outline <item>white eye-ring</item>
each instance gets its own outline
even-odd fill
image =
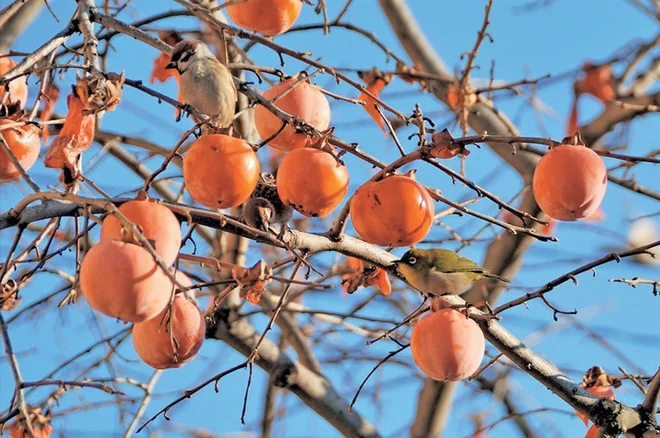
[[[416,264],[417,260],[415,257],[411,257],[408,259],[408,263],[411,265],[412,265]]]

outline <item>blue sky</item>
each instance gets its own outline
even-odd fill
[[[652,327],[660,316],[660,301],[647,286],[635,289],[606,281],[611,278],[629,277],[657,278],[659,270],[625,261],[598,268],[598,276],[582,275],[578,287],[565,283],[547,297],[563,309],[577,309],[580,321],[604,337],[633,364],[625,362],[565,322],[552,323],[552,313],[538,302],[506,312],[502,323],[522,339],[544,326],[555,327],[534,348],[578,381],[591,365],[598,365],[615,374],[619,365],[634,373],[633,365],[650,374],[660,362],[660,338]],[[658,25],[625,2],[584,0],[577,9],[574,2],[559,0],[534,12],[520,13],[513,8],[523,2],[495,1],[489,29],[495,43],[484,43],[477,60],[476,78],[485,78],[494,58],[496,79],[512,81],[575,70],[585,59],[604,60],[629,41],[654,37]],[[560,224],[555,231],[558,243],[536,243],[527,254],[522,270],[502,299],[509,300],[525,292],[520,287],[537,287],[567,271],[605,254],[609,247],[621,246],[633,217],[658,212],[658,203],[610,184],[603,205],[607,220],[597,224]],[[38,380],[63,361],[100,338],[121,331],[124,325],[92,312],[84,301],[58,310],[59,297],[29,316],[23,315],[8,326],[25,380]],[[258,430],[267,375],[256,368],[244,427],[239,420],[247,372],[234,373],[221,381],[218,395],[209,387],[171,411],[169,427],[187,426],[210,430],[225,436],[248,428]],[[379,368],[355,407],[386,436],[404,436],[414,416],[420,383],[419,372],[392,362]],[[408,0],[422,28],[452,71],[460,67],[460,54],[471,49],[482,19],[484,1],[434,1]],[[192,123],[188,119],[175,124],[171,108],[126,86],[121,106],[103,118],[101,129],[144,137],[169,149]],[[309,51],[333,67],[394,69],[381,52],[367,40],[343,30],[335,29],[326,37],[319,31],[281,36],[275,41],[299,51]],[[219,341],[208,340],[195,361],[179,369],[165,372],[146,415],[152,414],[188,388],[244,359]],[[516,122],[523,135],[562,138],[570,103],[572,78],[539,89],[538,97],[555,112],[542,117],[542,125],[521,98],[502,98],[496,105]],[[338,136],[389,162],[399,155],[392,141],[386,139],[362,109],[347,103],[332,101],[332,121]],[[506,200],[522,189],[522,181],[491,150],[474,148],[467,162],[467,175]],[[486,424],[501,418],[503,410],[488,393],[474,393],[475,383],[460,384],[446,437],[464,437],[472,431],[469,414],[487,410]],[[118,427],[118,409],[105,407],[55,419],[55,427],[66,436],[118,436],[128,423]],[[99,157],[97,144],[86,154],[86,174],[113,197],[137,188],[140,182],[108,155]],[[291,394],[284,396],[288,414],[275,423],[274,436],[338,436],[335,431]],[[114,39],[108,70],[125,71],[128,78],[147,80],[156,51],[125,36]],[[383,93],[385,100],[406,114],[418,103],[441,127],[454,125],[440,101],[397,79]],[[61,22],[57,23],[45,9],[12,48],[30,52],[58,31],[73,11],[74,1],[50,0]],[[369,29],[394,52],[406,58],[375,0],[358,0],[351,7],[344,20]],[[525,411],[542,407],[570,410],[564,403],[536,382],[517,371],[510,388]],[[394,347],[383,342],[367,348],[362,337],[343,334],[328,334],[316,351],[320,359],[336,359],[343,348],[355,347],[360,354],[378,360]],[[343,360],[323,368],[340,393],[348,400],[375,362]],[[576,416],[546,413],[530,417],[530,423],[545,436],[581,436],[585,429]],[[121,345],[113,371],[103,366],[92,372],[91,377],[106,377],[112,372],[146,382],[152,371],[139,363],[129,339]],[[643,155],[657,148],[658,117],[648,116],[631,124],[628,154]],[[305,304],[312,309],[348,310],[372,293],[364,289],[347,298],[337,288],[306,297]],[[473,194],[427,166],[418,165],[418,180],[441,189],[444,195],[457,201]],[[23,293],[23,306],[38,300],[59,287],[61,280],[44,272]],[[174,2],[137,2],[119,17],[128,22],[178,7]],[[76,405],[112,400],[108,395],[89,390],[68,392],[54,412]],[[18,183],[0,185],[0,207],[3,212],[28,193],[28,187]],[[7,407],[14,388],[7,361],[0,357],[0,406]],[[355,189],[374,172],[368,165],[346,156],[351,178],[351,189]],[[41,187],[57,186],[57,173],[38,164],[29,172]],[[638,181],[657,190],[657,168],[645,163],[633,169]],[[468,218],[451,217],[445,223],[468,237],[483,225]],[[326,76],[315,78],[316,83],[338,93],[356,98],[357,91]],[[363,310],[362,315],[401,318],[378,298]],[[59,377],[69,379],[106,352],[102,345]],[[277,66],[278,56],[268,49],[256,48],[249,53],[256,64]],[[617,399],[636,406],[641,393],[628,383],[617,390]],[[601,105],[586,97],[580,107],[583,122],[599,112]],[[481,262],[487,242],[476,242],[462,253]],[[65,252],[52,266],[73,273],[73,254]],[[489,433],[493,437],[515,436],[515,428],[506,421]],[[196,27],[194,19],[165,20],[161,25],[189,29]],[[0,231],[0,255],[4,258],[14,230]],[[299,24],[320,22],[310,6],[305,6]],[[497,207],[483,199],[473,208],[494,215]],[[294,74],[306,66],[287,58],[284,72]],[[333,215],[323,221],[316,218],[312,231],[324,231],[332,221]],[[153,87],[169,95],[177,95],[173,82]],[[153,169],[161,162],[130,148]],[[329,15],[334,18],[344,2],[329,2]],[[449,235],[438,226],[428,238],[445,238]],[[140,390],[122,386],[128,397],[141,397]],[[250,263],[261,257],[257,247],[251,243]],[[418,298],[410,292],[402,292],[400,298],[415,302]],[[179,436],[179,429],[163,429],[164,436]],[[74,75],[68,72],[61,83],[70,85]],[[255,317],[252,322],[262,329],[265,318]],[[30,396],[39,401],[47,392],[41,390]],[[412,151],[415,143],[403,140],[405,150]],[[63,97],[56,108],[63,113],[66,107]],[[412,131],[403,129],[399,137],[404,140]],[[408,351],[398,358],[411,363]],[[328,328],[315,322],[314,332]],[[180,170],[171,170],[168,175],[180,176]],[[266,148],[258,154],[266,162]],[[161,417],[155,425],[167,426]],[[619,163],[608,159],[608,168]],[[458,170],[457,160],[448,163]],[[37,91],[31,80],[32,97]],[[321,265],[332,258],[319,258]],[[369,394],[376,389],[376,402]]]

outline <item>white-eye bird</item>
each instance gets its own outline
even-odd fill
[[[398,270],[410,285],[430,298],[445,295],[459,295],[467,291],[474,282],[483,278],[494,279],[509,283],[507,279],[491,273],[471,260],[462,256],[450,250],[442,249],[412,249],[405,253],[400,260],[395,261]]]
[[[237,92],[231,72],[223,65],[203,42],[196,40],[184,40],[174,46],[171,60],[165,68],[176,69],[180,74],[180,93],[184,103],[190,106],[199,112],[211,118],[210,125],[217,128],[227,128],[232,124],[235,113],[235,108],[237,100]],[[199,123],[203,120],[195,120]]]

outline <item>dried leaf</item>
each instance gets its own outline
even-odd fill
[[[154,59],[154,66],[151,73],[149,81],[152,85],[157,81],[161,83],[165,83],[169,78],[173,77],[177,80],[177,84],[180,80],[180,75],[177,69],[167,69],[165,68],[170,61],[171,60],[171,56],[165,53],[162,53]]]
[[[70,178],[65,178],[66,180],[75,179],[78,174],[79,165],[78,163],[80,155],[89,148],[93,140],[95,129],[95,115],[85,113],[85,105],[80,97],[76,93],[77,88],[67,97],[68,109],[69,109],[63,126],[60,132],[53,140],[46,154],[44,161],[45,166],[51,168],[58,168],[67,171]]]
[[[372,286],[377,286],[380,290],[383,295],[390,295],[392,291],[391,284],[388,276],[386,272],[382,269],[376,266],[370,273],[365,273],[365,279],[363,284],[365,287]]]
[[[240,295],[252,304],[258,304],[262,295],[265,291],[265,287],[272,281],[271,278],[272,271],[269,265],[261,259],[253,266],[249,268],[241,266],[234,266],[231,271],[232,277],[241,288]]]
[[[102,111],[111,111],[120,103],[122,94],[122,89],[125,79],[124,71],[121,75],[114,73],[108,73],[105,77],[101,75],[88,76],[77,81],[76,90],[78,95],[84,103],[86,112],[91,113],[96,113]]]
[[[361,260],[352,257],[348,257],[345,262],[343,267],[347,271],[343,274],[341,274],[342,286],[345,292],[351,294],[357,290],[361,286],[362,282],[361,273],[363,268],[363,264]]]
[[[345,273],[341,275],[343,290],[350,294],[362,287],[377,286],[383,295],[389,295],[392,289],[387,273],[379,267],[375,267],[364,268],[364,263],[360,260],[352,257],[348,257],[344,264]]]
[[[442,131],[434,133],[431,138],[432,142],[432,146],[430,153],[432,156],[440,159],[450,159],[460,154],[461,155],[468,156],[470,152],[465,145],[457,144],[454,143],[453,138],[447,129],[443,129]]]
[[[591,394],[599,398],[607,398],[613,400],[615,399],[615,393],[609,388],[613,386],[617,387],[621,385],[621,382],[617,379],[612,379],[601,367],[595,366],[587,370],[580,385],[582,387]],[[587,426],[589,422],[588,417],[580,412],[576,411],[577,416],[584,422],[585,426]]]
[[[358,75],[367,85],[366,89],[377,98],[386,85],[388,85],[393,79],[393,74],[384,74],[375,68],[371,70],[366,72],[358,72]],[[376,123],[387,137],[387,132],[385,128],[385,122],[376,107],[377,103],[371,96],[362,91],[357,99],[364,100],[366,103],[364,107],[366,111]]]

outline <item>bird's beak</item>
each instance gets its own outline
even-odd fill
[[[170,61],[165,67],[165,69],[177,69],[177,62],[173,61]]]

